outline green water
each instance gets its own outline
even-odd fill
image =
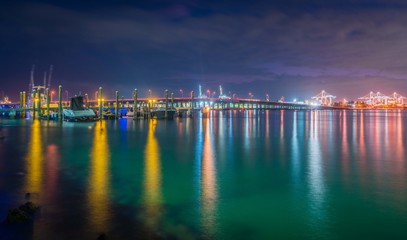
[[[23,120],[0,120],[0,214],[4,220],[8,209],[24,202],[24,193],[30,192],[32,201],[42,206],[41,212],[32,224],[11,227],[3,224],[0,229],[0,239],[96,239],[100,233],[105,233],[109,239],[407,239],[407,139],[406,112],[400,111],[227,111],[215,112],[206,117],[197,116],[192,119],[176,119],[172,121],[134,121],[130,119],[92,123],[64,123]]]

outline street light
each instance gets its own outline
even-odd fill
[[[148,91],[149,95],[149,98],[153,97],[152,96],[152,90],[150,88]]]
[[[180,91],[181,97],[182,99],[183,97],[183,90],[182,89],[178,90]]]
[[[55,91],[51,91],[50,103],[51,102],[53,101],[53,96],[55,93]]]

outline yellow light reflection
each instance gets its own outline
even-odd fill
[[[202,216],[201,220],[203,233],[209,238],[213,237],[215,233],[216,223],[216,209],[217,195],[216,174],[216,170],[214,160],[215,160],[214,156],[212,136],[209,119],[207,119],[204,128],[204,138],[202,158],[201,171],[202,171],[201,178],[201,189],[202,187],[201,198],[202,209],[201,216]]]
[[[28,151],[26,159],[27,163],[27,174],[25,187],[26,191],[32,193],[32,192],[36,193],[40,192],[42,183],[42,171],[43,173],[42,164],[43,156],[42,152],[42,148],[41,127],[40,120],[34,120],[31,129],[31,133],[30,140],[28,146]]]
[[[109,167],[110,155],[106,125],[106,121],[100,121],[95,124],[93,143],[91,153],[91,165],[90,170],[88,198],[90,213],[90,223],[95,231],[106,231],[108,224],[109,217],[108,204],[109,182]]]
[[[158,230],[158,223],[161,213],[162,198],[161,193],[161,165],[160,160],[159,145],[157,140],[154,134],[156,125],[156,120],[152,120],[149,122],[149,126],[145,151],[145,158],[144,181],[144,193],[143,202],[145,207],[146,223],[150,231]]]

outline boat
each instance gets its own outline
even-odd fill
[[[158,109],[152,109],[151,112],[151,116],[152,118],[161,119],[165,119],[165,112],[166,110],[161,108],[156,108]],[[167,119],[173,119],[176,112],[175,110],[171,109],[167,109],[167,115]]]
[[[83,102],[83,97],[81,96],[78,96],[71,98],[71,105],[70,109],[64,109],[63,112],[63,119],[64,121],[73,122],[89,122],[99,120],[99,118],[93,110],[91,109],[86,108]]]
[[[134,117],[135,112],[132,110],[128,110],[125,116],[123,117],[125,118],[129,118],[133,119]],[[143,118],[143,114],[141,112],[137,111],[137,118]]]
[[[134,116],[134,111],[131,109],[130,109],[125,113],[127,114],[123,117],[128,118],[133,118]]]
[[[104,119],[108,119],[111,120],[116,118],[115,114],[113,113],[108,109],[107,109],[103,111],[103,117]]]

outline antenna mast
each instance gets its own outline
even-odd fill
[[[47,72],[44,72],[44,80],[43,91],[45,97],[46,86],[47,84]]]
[[[30,78],[29,88],[29,92],[31,93],[33,88],[34,88],[34,76],[35,64],[32,65],[32,66]]]

